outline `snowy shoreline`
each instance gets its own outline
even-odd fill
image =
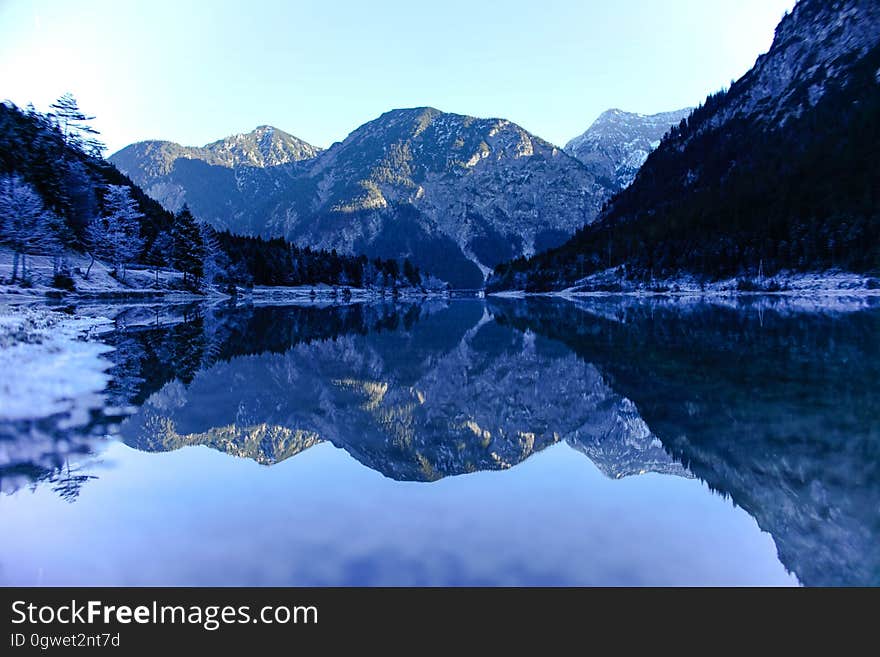
[[[66,265],[70,271],[75,290],[63,290],[52,286],[56,263],[49,256],[27,256],[28,285],[10,284],[13,267],[13,253],[6,247],[0,246],[0,281],[8,281],[0,284],[0,301],[38,301],[51,299],[72,300],[116,300],[121,301],[159,299],[169,303],[231,298],[225,291],[215,288],[197,294],[183,289],[180,272],[161,269],[157,272],[139,265],[127,268],[125,284],[117,279],[106,264],[79,253],[69,252],[65,254]],[[343,303],[392,299],[434,298],[447,295],[446,289],[399,288],[396,298],[390,289],[357,288],[348,286],[319,283],[314,285],[292,286],[256,286],[252,288],[238,288],[237,297],[244,300],[305,302],[314,301]]]
[[[821,272],[797,274],[785,273],[757,280],[736,278],[707,282],[688,276],[655,280],[649,284],[623,279],[615,269],[598,273],[580,280],[566,289],[538,292],[528,292],[524,290],[489,292],[489,296],[504,298],[546,297],[564,298],[629,296],[634,297],[718,298],[747,297],[880,297],[880,282],[874,277],[838,271]]]
[[[519,290],[488,292],[487,297],[516,299],[535,298],[539,297],[569,299],[588,298],[611,298],[620,297],[643,298],[713,299],[756,298],[792,298],[825,297],[831,299],[845,297],[872,298],[880,298],[880,290],[819,288],[808,290],[759,291],[715,290],[695,290],[661,291],[639,290],[603,291],[572,291],[566,290],[542,292],[530,292]]]
[[[0,307],[0,370],[9,374],[0,383],[0,421],[18,421],[63,414],[67,416],[66,423],[71,425],[86,424],[90,410],[102,406],[101,393],[111,378],[107,372],[113,364],[103,356],[114,349],[100,341],[99,335],[113,326],[111,319],[68,314],[43,307],[4,305]]]
[[[52,288],[23,288],[6,285],[0,287],[0,302],[17,303],[56,301],[86,301],[105,300],[109,302],[117,301],[121,303],[142,301],[159,300],[167,303],[200,302],[221,299],[236,299],[246,302],[276,303],[280,302],[329,303],[345,304],[362,302],[448,298],[449,294],[444,291],[418,291],[403,289],[395,296],[389,291],[359,288],[332,287],[322,284],[315,286],[281,286],[254,288],[250,290],[240,289],[235,297],[215,291],[199,294],[170,289],[118,289],[99,291],[63,291]]]

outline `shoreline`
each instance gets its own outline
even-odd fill
[[[127,278],[124,282],[115,277],[108,266],[99,260],[92,262],[85,255],[71,251],[65,254],[74,289],[62,289],[53,286],[54,262],[52,258],[38,255],[28,256],[28,276],[31,282],[26,286],[10,283],[13,255],[6,246],[0,246],[0,302],[50,300],[59,302],[85,300],[93,301],[166,300],[179,302],[239,298],[258,302],[286,297],[299,300],[331,300],[354,301],[402,298],[434,298],[449,294],[445,289],[435,289],[400,287],[396,298],[392,288],[360,288],[341,284],[317,283],[310,285],[237,287],[237,295],[229,295],[223,288],[212,286],[204,292],[194,292],[183,287],[181,273],[165,268],[156,271],[141,265],[130,266],[126,273]],[[82,272],[91,267],[91,274],[87,279]]]
[[[259,302],[286,301],[319,302],[325,303],[330,302],[342,304],[370,301],[386,301],[449,298],[450,294],[445,291],[418,291],[400,290],[396,296],[387,291],[358,288],[327,287],[323,285],[313,287],[262,287],[232,295],[215,291],[201,294],[170,289],[150,289],[69,291],[43,288],[14,288],[6,285],[0,291],[0,303],[86,301],[135,301],[205,302],[228,299],[233,300]],[[349,289],[348,295],[339,290]]]
[[[715,290],[696,291],[692,290],[666,291],[636,290],[606,291],[568,291],[528,292],[522,290],[487,292],[486,297],[518,299],[541,297],[560,298],[566,299],[630,297],[635,298],[655,298],[670,297],[688,299],[698,298],[717,299],[731,298],[768,297],[788,298],[817,296],[822,297],[856,297],[865,298],[880,297],[880,290],[858,289],[821,288],[806,290],[757,291]]]
[[[486,292],[487,296],[514,298],[541,296],[560,298],[633,297],[719,298],[777,297],[782,298],[805,297],[856,297],[867,298],[880,296],[880,281],[874,276],[836,270],[803,273],[781,272],[774,276],[757,278],[738,277],[709,281],[686,275],[674,278],[657,279],[647,283],[622,278],[616,269],[610,269],[585,277],[562,289],[530,292],[523,289]]]
[[[100,407],[103,401],[102,392],[111,378],[108,371],[114,364],[104,356],[115,349],[101,339],[101,335],[112,328],[113,320],[103,315],[82,313],[68,314],[54,310],[50,306],[27,307],[5,304],[0,306],[0,367],[5,371],[18,373],[0,383],[0,396],[4,402],[0,412],[0,422],[14,422],[66,414],[68,423],[74,425],[86,424],[91,409]]]
[[[8,288],[0,290],[0,304],[40,303],[50,305],[69,303],[102,301],[123,303],[130,302],[206,303],[227,300],[248,303],[314,303],[337,305],[357,303],[390,302],[461,298],[455,292],[404,292],[394,295],[374,290],[354,289],[347,295],[321,290],[312,295],[310,289],[282,287],[261,289],[235,296],[217,293],[199,294],[170,290],[140,290],[95,292],[30,291],[14,292]],[[871,298],[880,297],[880,289],[820,287],[807,289],[792,289],[765,291],[757,290],[713,289],[647,290],[565,290],[534,292],[522,290],[508,290],[483,293],[485,297],[516,299],[545,297],[575,300],[585,298],[615,298],[619,297],[640,298],[711,299],[762,298]],[[480,294],[474,294],[472,298],[480,298]]]

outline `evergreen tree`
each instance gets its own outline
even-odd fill
[[[229,259],[219,243],[216,232],[212,226],[206,222],[198,222],[199,233],[203,249],[203,270],[204,284],[209,285],[217,283],[226,276],[231,264]]]
[[[383,262],[380,268],[384,272],[383,277],[383,287],[396,287],[397,280],[399,276],[399,267],[397,261],[392,259]]]
[[[155,276],[155,287],[159,287],[159,269],[170,264],[173,251],[173,241],[170,234],[163,232],[157,235],[146,255],[146,263],[150,265],[154,268]]]
[[[406,279],[413,287],[417,287],[421,285],[421,276],[418,268],[413,266],[408,258],[404,260],[403,269],[403,274]]]
[[[184,285],[196,286],[203,275],[204,267],[204,247],[199,226],[188,207],[186,204],[176,216],[171,228],[172,248],[172,265],[184,274]]]
[[[79,107],[75,97],[70,93],[66,93],[49,106],[53,111],[50,116],[54,116],[65,140],[68,144],[93,157],[100,158],[105,147],[95,136],[101,133],[88,123],[96,117],[86,115]]]

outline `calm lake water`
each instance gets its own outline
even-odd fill
[[[111,382],[87,426],[71,426],[60,417],[0,426],[0,585],[880,585],[880,307],[805,311],[787,302],[762,299],[718,304],[608,298],[578,302],[499,299],[335,307],[207,306],[115,308],[116,328],[103,337],[114,346]]]

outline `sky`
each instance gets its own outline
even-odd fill
[[[476,0],[411,1],[255,0],[149,0],[0,0],[0,97],[23,106],[31,102],[41,111],[64,92],[71,91],[95,120],[110,153],[134,141],[164,139],[197,146],[268,123],[323,148],[344,138],[351,130],[392,108],[424,106],[475,116],[507,118],[559,146],[581,133],[607,108],[652,113],[695,105],[746,72],[771,43],[775,26],[795,0],[507,0],[493,3]]]

